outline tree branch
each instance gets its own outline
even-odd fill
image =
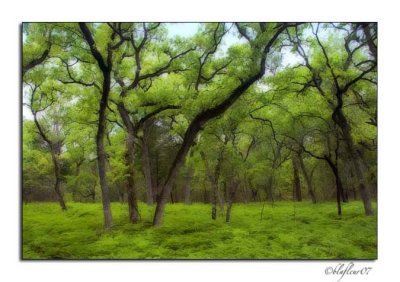
[[[51,45],[50,40],[48,46],[38,58],[35,58],[33,59],[24,66],[23,65],[22,72],[22,76],[24,76],[26,72],[38,65],[43,63],[45,61],[49,54],[50,53]]]
[[[95,41],[94,40],[90,31],[85,23],[79,22],[79,26],[84,37],[90,48],[90,50],[93,56],[96,60],[97,61],[100,68],[103,72],[109,70],[109,67],[104,60],[102,56],[96,47]]]

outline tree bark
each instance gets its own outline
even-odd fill
[[[354,147],[354,143],[351,134],[351,130],[347,120],[343,113],[342,109],[343,101],[339,100],[338,105],[332,115],[334,122],[340,127],[342,134],[344,140],[346,145],[346,148],[351,159],[359,189],[360,193],[364,206],[364,210],[366,215],[373,215],[373,210],[372,210],[370,193],[366,184],[361,156],[357,153]],[[342,98],[338,95],[339,99]]]
[[[98,160],[98,166],[100,182],[100,185],[102,193],[102,200],[104,219],[104,225],[106,229],[110,229],[112,226],[112,217],[110,204],[110,200],[109,189],[106,176],[106,154],[104,146],[104,140],[106,125],[106,107],[108,96],[109,90],[109,86],[104,85],[103,89],[103,93],[106,92],[106,95],[103,94],[100,104],[98,129],[96,137],[96,145]],[[109,74],[105,80],[109,81]]]
[[[47,58],[50,52],[51,47],[51,43],[49,43],[48,43],[47,47],[39,57],[33,59],[24,66],[22,66],[22,76],[24,76],[26,72],[38,65],[43,63]],[[48,41],[50,42],[50,40]]]
[[[227,208],[225,221],[228,223],[230,222],[231,218],[231,212],[233,203],[236,193],[237,188],[239,184],[237,181],[233,180],[228,187],[226,195],[227,195]]]
[[[364,33],[366,37],[367,42],[369,49],[375,60],[376,61],[377,61],[378,51],[377,52],[377,47],[375,44],[370,31],[370,25],[375,25],[375,23],[371,23],[367,24],[362,24],[362,26]]]
[[[67,208],[65,204],[65,203],[62,191],[61,190],[61,169],[58,157],[55,153],[52,147],[51,149],[51,154],[54,167],[55,179],[55,183],[54,188],[57,195],[58,200],[62,210],[66,210]]]
[[[112,226],[112,215],[111,211],[109,189],[106,176],[106,154],[104,146],[104,140],[106,128],[106,112],[110,90],[112,62],[112,53],[110,45],[108,45],[107,52],[107,62],[105,62],[102,55],[97,48],[91,33],[85,23],[79,23],[79,26],[85,40],[89,46],[91,54],[95,59],[103,75],[103,79],[99,109],[99,113],[98,128],[96,136],[96,146],[98,161],[98,166],[101,190],[102,192],[102,200],[104,219],[104,225],[106,229],[110,229]]]
[[[61,168],[60,163],[58,158],[57,149],[54,142],[51,141],[46,134],[39,122],[37,118],[37,112],[36,112],[31,108],[34,119],[34,122],[38,130],[40,135],[46,143],[49,148],[51,155],[52,159],[55,178],[55,180],[54,189],[59,203],[62,210],[66,210],[67,209],[61,189]],[[34,93],[31,94],[34,95]]]
[[[302,201],[301,186],[298,170],[298,165],[296,159],[293,152],[292,158],[293,174],[293,199],[295,199],[297,201]]]
[[[208,203],[208,198],[206,186],[207,188],[207,186],[205,182],[207,181],[204,179],[203,184],[203,203],[206,204]]]
[[[218,191],[219,177],[222,160],[223,154],[224,149],[222,149],[217,159],[217,160],[214,171],[212,174],[211,169],[209,163],[204,153],[205,152],[200,152],[202,158],[206,165],[206,169],[207,173],[211,186],[211,191],[212,219],[216,221],[217,213]]]
[[[245,204],[247,204],[249,202],[248,195],[248,190],[246,184],[244,184],[240,187],[242,187],[241,193],[242,191],[242,197],[243,197],[242,199]]]
[[[274,153],[274,158],[272,164],[272,169],[267,180],[266,191],[267,196],[267,200],[272,202],[273,203],[275,199],[274,200],[274,195],[273,191],[275,178],[275,172],[278,168],[281,165],[279,161],[281,157],[280,153],[280,149],[279,148],[275,151],[273,151]]]
[[[339,175],[338,169],[336,165],[327,157],[325,157],[326,162],[327,162],[331,169],[335,177],[336,187],[336,196],[337,204],[338,216],[340,216],[342,215],[341,202],[341,195],[343,195],[343,187],[341,179]]]
[[[267,196],[267,200],[273,202],[274,202],[273,191],[274,174],[273,170],[269,176],[268,176],[266,188]]]
[[[309,195],[311,199],[312,203],[316,204],[316,199],[315,194],[313,188],[311,179],[305,167],[303,159],[300,153],[297,154],[299,164],[302,171],[304,177],[306,181],[307,186]]]
[[[130,120],[129,113],[124,106],[124,105],[121,101],[117,106],[119,112],[126,130],[126,146],[127,152],[126,159],[126,163],[128,167],[127,186],[127,199],[129,211],[129,221],[134,224],[139,222],[140,218],[137,201],[137,193],[135,183],[135,134],[133,125]]]

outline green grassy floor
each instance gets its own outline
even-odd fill
[[[225,223],[222,217],[215,222],[210,219],[211,209],[209,205],[201,204],[193,204],[189,206],[182,204],[171,204],[167,206],[163,227],[151,228],[151,221],[154,208],[141,204],[140,208],[142,219],[140,224],[134,225],[127,223],[127,206],[119,203],[112,203],[114,226],[111,231],[103,231],[102,226],[102,212],[100,203],[68,203],[68,211],[62,212],[56,203],[31,203],[23,206],[23,222],[22,255],[24,259],[52,259],[56,258],[77,259],[251,259],[377,259],[377,231],[376,216],[368,217],[364,216],[361,202],[344,203],[342,220],[337,217],[335,203],[323,203],[314,205],[306,203],[277,202],[273,208],[270,203],[265,205],[263,220],[259,219],[262,204],[237,204],[233,206],[231,223]]]

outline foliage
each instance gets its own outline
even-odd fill
[[[58,208],[55,204],[47,203],[23,205],[23,259],[138,259],[142,258],[157,259],[309,259],[377,259],[377,242],[376,217],[363,217],[361,203],[355,202],[346,204],[343,219],[336,218],[335,203],[326,203],[313,205],[302,203],[279,202],[273,206],[266,204],[264,208],[263,219],[260,221],[261,203],[236,205],[233,209],[234,219],[228,225],[220,218],[211,223],[208,204],[193,204],[189,206],[181,204],[169,205],[166,211],[167,215],[163,226],[155,229],[148,229],[154,208],[141,204],[140,208],[143,220],[140,224],[132,225],[127,222],[127,205],[115,203],[112,205],[115,218],[115,225],[112,231],[103,231],[99,204],[87,204],[71,203],[69,210],[63,213],[58,212]]]
[[[208,23],[200,24],[197,32],[187,37],[169,37],[167,24],[160,23],[31,23],[23,26],[23,98],[24,106],[23,135],[23,198],[25,202],[54,200],[53,182],[59,199],[65,193],[72,209],[62,214],[39,213],[41,209],[54,208],[49,204],[26,206],[28,219],[24,230],[27,234],[27,257],[164,257],[219,257],[312,258],[375,257],[375,237],[361,239],[368,247],[363,250],[349,226],[353,225],[371,235],[376,228],[374,217],[364,220],[356,214],[362,211],[357,203],[344,204],[342,221],[332,220],[329,202],[336,198],[339,204],[370,194],[373,200],[377,194],[377,34],[375,23]],[[112,232],[106,234],[98,227],[101,221],[97,203],[103,201],[105,208],[110,200],[128,201],[130,210],[136,212],[135,201],[146,201],[150,206],[139,205],[138,213],[142,215],[142,222],[134,227],[124,223],[127,207],[112,203],[117,222]],[[195,203],[189,206],[176,205],[168,208],[165,227],[155,230],[147,230],[153,203],[161,204],[166,199],[171,202]],[[222,216],[226,208],[234,203],[232,223],[226,226],[221,219],[211,223],[205,205],[215,200],[215,187]],[[43,233],[53,232],[46,224],[45,217],[72,236],[52,241],[47,250],[42,246]],[[313,206],[298,204],[300,220],[291,225],[291,204],[282,201],[295,200],[295,190],[303,193],[303,200],[321,203]],[[265,213],[273,216],[259,222],[257,212],[265,199],[276,204],[276,208],[266,207]],[[74,238],[80,240],[81,232],[87,235],[88,245],[78,251],[78,243],[69,242]],[[249,248],[239,244],[239,240],[247,240]],[[318,248],[312,249],[311,240],[317,240]],[[329,235],[322,236],[323,229],[330,229]],[[227,46],[223,44],[228,36],[232,42]],[[206,232],[214,235],[206,241]],[[94,202],[84,206],[77,202]],[[157,253],[152,247],[161,245]],[[67,229],[70,224],[78,229]]]

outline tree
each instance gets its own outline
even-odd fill
[[[199,113],[195,117],[191,122],[186,131],[183,142],[179,150],[169,171],[167,179],[162,187],[161,198],[157,205],[153,221],[153,225],[160,225],[163,217],[165,206],[178,172],[197,134],[208,121],[222,114],[252,85],[264,75],[266,58],[271,48],[275,43],[282,32],[288,28],[289,24],[280,24],[266,27],[266,24],[261,23],[258,27],[254,29],[256,36],[254,40],[248,39],[252,48],[252,55],[251,62],[258,67],[253,70],[232,89],[224,100],[213,107]],[[245,38],[249,37],[243,29],[238,29]]]
[[[39,135],[34,121],[25,119],[23,123],[23,145],[22,149],[23,155],[22,178],[23,188],[22,193],[24,202],[26,203],[34,201],[47,200],[53,200],[57,201],[57,197],[54,190],[54,169],[47,145]]]
[[[137,193],[135,183],[135,141],[137,133],[149,118],[164,110],[176,108],[176,106],[161,106],[156,110],[137,120],[130,118],[140,111],[139,109],[129,109],[126,105],[127,96],[131,93],[141,88],[147,92],[151,86],[154,79],[164,74],[179,71],[177,67],[174,68],[174,61],[178,59],[193,50],[192,48],[183,51],[177,50],[165,49],[164,42],[152,42],[157,40],[157,30],[160,25],[159,23],[143,23],[141,27],[137,24],[129,24],[113,23],[108,25],[119,38],[120,40],[118,44],[122,46],[124,42],[130,43],[125,48],[121,57],[118,63],[120,67],[115,70],[115,78],[120,88],[119,100],[116,104],[119,113],[127,133],[126,144],[127,151],[128,179],[128,196],[129,218],[132,223],[137,223],[139,220],[139,214],[137,202]],[[149,165],[147,146],[142,144],[145,178],[148,186],[147,195],[147,201],[150,205],[153,200],[151,185],[151,177],[148,169]],[[150,56],[159,56],[162,54],[166,55],[167,59],[157,66],[150,67],[146,66],[142,68],[143,62]],[[134,76],[128,75],[125,77],[127,66],[124,62],[124,58],[134,57],[133,63],[129,64],[129,68],[134,70]],[[157,49],[156,44],[160,44],[162,49]],[[132,81],[126,84],[127,78]],[[149,85],[144,85],[149,82]],[[145,95],[145,93],[140,94]]]
[[[24,46],[30,46],[30,48],[23,48],[22,77],[30,70],[39,65],[43,64],[48,57],[52,46],[52,27],[48,24],[35,24],[34,27],[27,26],[25,30],[29,33],[29,37],[25,43],[24,41]],[[25,23],[24,25],[29,25]]]
[[[298,161],[294,153],[292,153],[292,157],[293,175],[293,200],[295,200],[301,202],[302,200],[301,188],[301,184],[299,176],[298,167]]]
[[[365,179],[361,156],[357,152],[355,148],[350,125],[343,109],[345,95],[349,93],[355,89],[357,85],[366,81],[375,85],[376,83],[373,78],[376,65],[376,60],[367,57],[362,52],[362,47],[372,42],[367,35],[365,40],[353,40],[357,35],[360,26],[350,26],[348,31],[345,27],[347,34],[344,45],[340,46],[343,53],[338,55],[334,54],[333,49],[329,49],[334,55],[329,56],[327,49],[320,39],[319,35],[320,24],[316,24],[316,26],[312,26],[312,32],[315,37],[315,51],[322,57],[317,61],[311,61],[303,45],[303,40],[301,39],[297,30],[294,36],[291,40],[295,45],[296,51],[304,60],[305,64],[301,65],[309,71],[309,80],[305,82],[297,82],[303,85],[303,91],[310,87],[315,87],[321,95],[328,98],[327,100],[333,108],[332,115],[332,119],[339,128],[343,139],[352,162],[363,202],[366,215],[373,215],[371,204],[370,193],[366,184]],[[331,97],[327,97],[329,93]]]
[[[98,129],[97,130],[96,139],[98,166],[100,181],[100,185],[102,193],[102,197],[104,220],[104,225],[106,229],[110,229],[112,226],[112,215],[110,205],[109,189],[106,177],[106,153],[104,147],[104,141],[106,126],[106,112],[111,85],[111,73],[113,65],[113,52],[119,45],[119,43],[113,44],[112,40],[108,40],[105,59],[98,49],[94,40],[92,33],[85,23],[79,23],[79,27],[93,57],[97,63],[102,75],[102,80],[101,97],[99,107]],[[111,35],[110,39],[115,37],[115,32]]]
[[[377,97],[376,93],[377,35],[376,24],[358,23],[293,24],[289,23],[199,23],[197,32],[185,37],[168,35],[169,24],[153,23],[63,23],[33,24],[24,25],[23,47],[24,135],[24,167],[23,184],[25,201],[59,200],[64,197],[76,201],[102,201],[105,229],[112,227],[111,201],[127,204],[129,223],[140,222],[139,203],[156,204],[153,220],[153,226],[161,225],[167,203],[202,201],[210,205],[211,220],[224,215],[226,223],[233,220],[232,211],[236,202],[295,200],[323,201],[336,199],[339,216],[346,202],[356,197],[355,188],[359,190],[366,214],[372,214],[370,203],[376,192],[377,142]],[[238,41],[230,42],[236,36]]]
[[[54,102],[59,101],[58,93],[59,96],[59,91],[53,88],[53,85],[44,85],[40,82],[37,84],[31,84],[26,82],[30,89],[30,103],[25,105],[30,108],[36,127],[40,136],[46,144],[47,147],[50,152],[53,164],[53,168],[55,179],[54,187],[61,209],[66,210],[67,209],[61,188],[62,177],[61,172],[60,156],[63,144],[63,137],[61,134],[60,125],[57,120],[59,117],[53,115],[53,120],[49,123],[47,120],[47,129],[39,120],[39,114],[47,110],[51,110],[50,106],[54,106]],[[39,72],[31,75],[31,78],[34,80],[36,74],[40,78],[44,74]],[[43,123],[46,123],[45,118]]]

